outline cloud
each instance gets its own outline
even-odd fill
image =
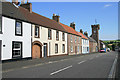
[[[104,8],[112,6],[111,4],[107,4],[103,6],[105,7]]]

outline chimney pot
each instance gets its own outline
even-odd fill
[[[82,29],[80,29],[80,32],[83,33]]]
[[[19,5],[24,8],[29,10],[30,13],[32,13],[32,3],[27,3]]]
[[[18,0],[12,0],[12,4],[13,3],[17,5],[19,5],[19,4]]]
[[[74,30],[75,28],[75,22],[71,22],[73,23],[70,23],[70,28],[71,26]]]
[[[83,33],[85,34],[83,35],[86,35],[88,38],[88,35],[87,31]]]
[[[61,21],[60,20],[60,18],[59,20],[60,16],[55,14],[53,14],[52,19],[56,21],[57,22]]]

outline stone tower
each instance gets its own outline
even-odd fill
[[[99,33],[100,25],[98,24],[94,24],[96,25],[91,25],[92,31],[92,38],[97,42],[98,50],[100,50],[100,44],[99,37]]]

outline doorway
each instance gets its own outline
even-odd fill
[[[47,57],[47,43],[44,43],[43,48],[44,46],[44,57]]]

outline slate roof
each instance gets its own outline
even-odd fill
[[[21,7],[19,8],[20,10],[29,21],[29,22],[40,25],[41,26],[49,28],[58,30],[66,32],[66,30],[57,22],[53,20],[38,14],[34,12],[30,13],[27,9]]]
[[[53,20],[46,17],[40,15],[34,12],[31,13],[26,9],[19,6],[18,8],[14,6],[15,5],[9,2],[2,2],[2,15],[14,18],[26,21],[31,23],[34,24],[49,28],[54,29],[61,31],[67,32],[66,31],[58,22],[57,22]]]
[[[7,2],[2,2],[2,15],[14,18],[22,20],[27,21],[27,20],[19,9],[12,4],[13,3]]]
[[[67,32],[78,36],[82,36],[76,32],[78,31],[76,31],[72,28],[64,24],[60,23],[59,23]]]
[[[88,37],[88,38],[90,42],[94,42],[97,43],[92,37]]]

